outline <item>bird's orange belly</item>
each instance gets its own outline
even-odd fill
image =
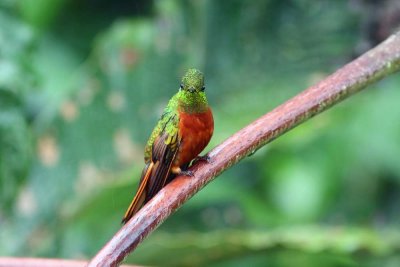
[[[210,140],[214,129],[214,125],[212,113],[210,109],[205,112],[201,113],[191,114],[180,112],[179,131],[179,135],[181,138],[181,144],[173,165],[173,167],[180,167],[183,165],[188,163],[196,157],[206,147]]]

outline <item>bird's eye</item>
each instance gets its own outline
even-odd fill
[[[202,93],[205,89],[205,86],[204,85],[201,89]]]
[[[180,84],[180,89],[183,89],[184,88],[183,84]]]

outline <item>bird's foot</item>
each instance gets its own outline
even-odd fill
[[[193,177],[194,175],[194,173],[192,171],[188,170],[182,170],[182,169],[178,167],[175,167],[171,168],[172,173],[176,174],[178,176],[180,175]]]

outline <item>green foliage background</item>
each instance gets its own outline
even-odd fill
[[[215,114],[215,134],[207,151],[241,128],[352,59],[366,39],[363,25],[370,14],[362,8],[367,1],[328,1],[293,0],[245,1],[189,1],[3,0],[0,4],[0,255],[75,258],[91,258],[120,227],[120,220],[136,189],[143,162],[143,147],[165,104],[178,88],[180,77],[188,67],[197,67],[205,72],[208,97]],[[400,262],[400,131],[399,78],[396,74],[293,130],[224,173],[192,199],[155,232],[128,258],[126,262],[147,265],[192,266],[398,266]]]

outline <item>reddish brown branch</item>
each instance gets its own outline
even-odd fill
[[[174,180],[162,190],[146,205],[123,227],[114,236],[90,262],[88,266],[115,266],[120,262],[152,231],[187,200],[222,172],[256,150],[314,115],[318,114],[352,94],[360,90],[400,68],[400,33],[397,33],[378,46],[342,68],[316,85],[309,88],[267,114],[258,119],[232,136],[212,150],[209,154],[211,160],[210,164],[198,163],[193,167],[194,177],[179,177]]]

